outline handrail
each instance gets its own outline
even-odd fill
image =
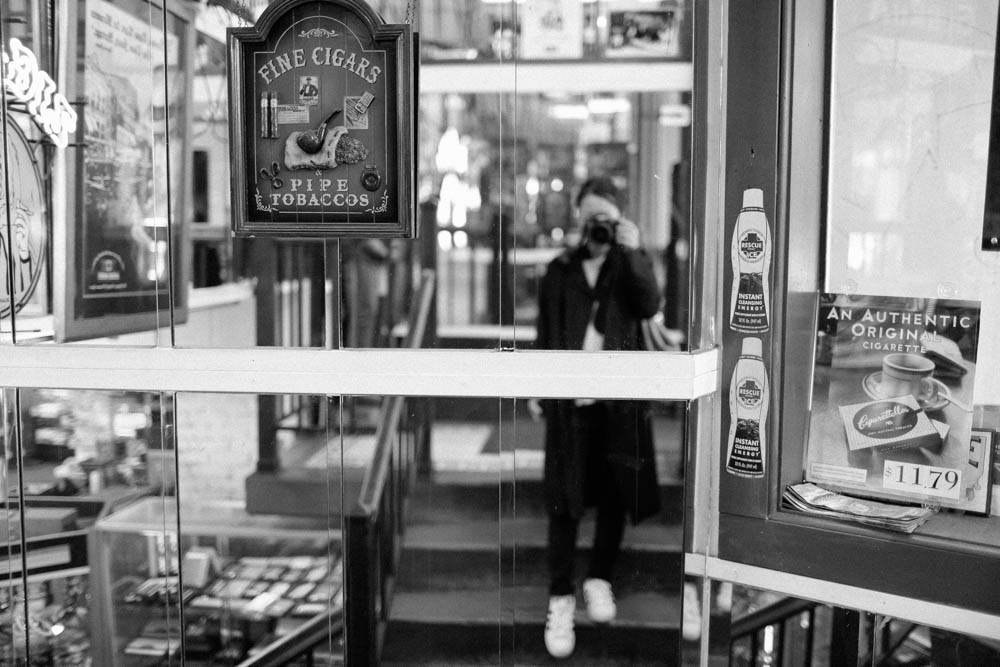
[[[273,665],[286,664],[315,648],[325,637],[329,636],[331,626],[341,620],[343,613],[343,607],[339,606],[329,608],[326,613],[321,613],[311,618],[292,632],[268,645],[266,649],[239,663],[236,667],[255,667],[261,665]]]
[[[733,622],[730,631],[730,636],[735,640],[743,636],[750,635],[767,626],[780,622],[822,604],[815,601],[786,597]]]
[[[401,416],[404,398],[400,396],[387,397],[383,404],[383,416],[378,425],[375,438],[376,443],[372,464],[366,471],[359,492],[356,509],[366,516],[370,516],[377,512],[377,505],[382,493],[389,471],[391,443]],[[429,317],[434,291],[435,276],[433,270],[425,269],[422,273],[422,277],[413,326],[409,330],[404,344],[407,348],[416,349],[421,346]]]
[[[381,592],[371,588],[363,581],[348,594],[347,588],[359,577],[363,580],[371,575],[372,570],[380,566],[377,562],[351,562],[351,548],[345,544],[345,606],[331,609],[314,617],[260,653],[240,663],[238,667],[255,667],[259,665],[284,664],[313,650],[329,633],[333,624],[351,624],[350,617],[356,622],[364,621],[351,608],[355,597],[382,596]],[[395,396],[384,399],[375,438],[376,444],[371,465],[366,470],[355,505],[345,515],[345,535],[354,535],[362,541],[358,546],[369,560],[378,557],[368,549],[369,527],[379,517],[380,505],[392,464],[392,447],[404,406],[404,396]],[[425,269],[422,275],[416,310],[413,314],[413,324],[404,344],[410,348],[417,348],[423,343],[423,335],[428,323],[434,292],[434,271]],[[360,629],[365,633],[376,632],[374,625]],[[361,524],[361,533],[353,533],[356,524]],[[352,649],[363,654],[367,650],[359,646]],[[364,572],[353,572],[354,567],[362,568]],[[366,599],[363,606],[374,602]]]
[[[418,296],[416,318],[414,324],[407,333],[406,339],[404,343],[404,347],[415,349],[421,346],[426,329],[434,296],[435,272],[430,269],[424,269],[421,275],[421,284]]]

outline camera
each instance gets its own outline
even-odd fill
[[[618,221],[607,214],[599,213],[587,219],[587,234],[588,238],[596,243],[604,244],[608,244],[613,242],[615,238],[615,232]]]

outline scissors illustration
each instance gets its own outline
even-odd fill
[[[277,161],[273,161],[270,170],[263,168],[260,169],[260,175],[270,180],[273,188],[275,189],[279,189],[283,186],[283,182],[280,177],[279,179],[280,167]]]

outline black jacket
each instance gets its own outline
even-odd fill
[[[588,285],[582,267],[587,251],[582,247],[565,252],[549,264],[540,289],[536,347],[540,349],[580,350],[591,314],[596,303],[595,328],[604,335],[604,350],[643,350],[639,320],[653,316],[659,307],[659,293],[651,262],[643,251],[614,246],[602,266],[594,289]],[[615,435],[609,439],[607,469],[623,498],[628,499],[628,512],[633,521],[641,520],[659,511],[659,495],[649,407],[645,401],[607,401],[608,432]],[[543,402],[546,421],[545,491],[549,511],[556,514],[568,513],[577,517],[596,500],[592,474],[588,475],[584,453],[577,445],[578,410],[572,400],[548,400]]]

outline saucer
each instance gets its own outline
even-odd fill
[[[944,407],[949,403],[950,389],[940,381],[935,378],[928,378],[936,390],[931,399],[918,400],[922,409],[926,411],[938,410]],[[884,394],[881,384],[882,380],[882,371],[876,371],[866,376],[863,381],[863,389],[868,396],[874,399],[894,398]]]

